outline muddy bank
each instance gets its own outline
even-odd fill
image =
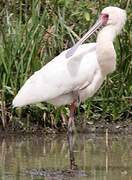
[[[87,121],[83,120],[76,122],[76,128],[77,132],[82,133],[105,133],[107,128],[109,133],[119,133],[128,134],[132,134],[132,119],[128,119],[130,120],[121,121],[109,122],[105,120],[93,121],[95,120],[90,121],[86,120]],[[2,129],[4,128],[0,127],[0,136],[3,136],[11,134],[17,135],[20,134],[35,134],[39,135],[43,134],[45,135],[49,134],[54,135],[52,134],[66,133],[67,131],[67,125],[66,125],[63,127],[57,127],[53,128],[49,127],[43,127],[40,125],[32,125],[28,128],[22,129],[18,127],[13,128],[9,126],[6,127],[6,129]]]
[[[83,121],[79,127],[79,125],[77,126],[78,132],[85,133],[104,133],[106,132],[106,128],[109,132],[110,133],[119,133],[132,134],[132,119],[128,119],[130,120],[121,121],[113,122],[108,122],[104,120],[100,121],[86,121],[88,122]]]

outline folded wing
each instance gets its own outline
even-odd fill
[[[33,74],[25,83],[16,96],[13,101],[13,106],[18,107],[38,102],[45,101],[49,101],[62,95],[79,89],[86,83],[91,83],[92,79],[93,79],[94,73],[98,67],[98,64],[96,56],[96,43],[92,43],[88,44],[84,44],[80,46],[79,46],[78,50],[72,57],[68,58],[65,57],[66,53],[68,50],[62,52],[62,53],[47,64],[38,71]]]

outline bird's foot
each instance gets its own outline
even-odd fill
[[[73,170],[78,170],[78,167],[76,163],[74,162],[72,162],[70,169]]]

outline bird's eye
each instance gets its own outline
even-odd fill
[[[109,15],[107,14],[103,15],[106,17],[104,18],[109,18]]]
[[[109,18],[109,15],[105,13],[102,13],[101,16],[101,20],[102,18],[103,25],[106,25]]]
[[[100,15],[105,19],[108,19],[109,17],[109,15],[104,13]]]

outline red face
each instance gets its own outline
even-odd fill
[[[109,15],[104,13],[102,13],[100,17],[102,19],[103,23],[103,25],[106,25],[109,18]]]
[[[80,45],[87,39],[98,29],[103,26],[107,25],[108,20],[109,18],[109,14],[105,13],[101,13],[101,14],[98,20],[97,21],[90,29],[76,44],[70,49],[66,55],[67,59],[68,58],[74,54],[78,47]]]

